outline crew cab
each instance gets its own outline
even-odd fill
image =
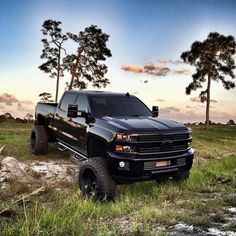
[[[194,156],[194,151],[191,147],[192,136],[191,135],[191,129],[182,124],[169,120],[158,118],[158,107],[154,106],[152,111],[138,98],[128,93],[119,93],[96,91],[86,91],[66,91],[58,104],[54,103],[38,103],[36,107],[35,118],[35,125],[32,130],[31,135],[31,148],[33,153],[38,154],[45,154],[48,149],[48,143],[58,143],[60,150],[68,149],[73,152],[78,159],[83,160],[79,170],[78,183],[81,190],[84,195],[89,197],[93,197],[98,200],[111,200],[115,197],[117,184],[126,184],[138,181],[156,180],[158,182],[164,179],[183,180],[188,178]]]

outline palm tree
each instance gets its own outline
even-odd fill
[[[210,94],[211,84],[212,80],[217,81],[222,81],[224,88],[228,90],[235,87],[235,82],[230,80],[226,80],[226,76],[234,80],[235,76],[233,70],[236,68],[233,56],[235,53],[236,47],[236,43],[234,37],[230,35],[229,36],[225,36],[216,32],[209,34],[207,39],[202,42],[196,41],[192,44],[190,50],[182,53],[181,58],[187,63],[196,67],[196,72],[192,76],[193,80],[186,88],[186,94],[190,95],[191,91],[196,90],[203,87],[201,83],[207,82],[207,86],[206,89],[201,91],[199,95],[201,102],[206,102],[206,129],[209,129],[209,120],[210,98]]]

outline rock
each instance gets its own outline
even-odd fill
[[[232,213],[236,213],[236,207],[231,207],[227,209],[229,210],[228,211]]]
[[[178,223],[180,224],[175,225],[175,230],[181,232],[189,233],[193,232],[193,225],[189,225],[191,226],[182,223]]]
[[[46,179],[49,181],[62,181],[71,182],[75,180],[77,173],[78,166],[74,164],[66,163],[45,162],[36,162],[38,163],[33,163],[30,165],[31,169],[35,172],[35,174],[41,178]]]
[[[46,183],[65,182],[75,182],[78,170],[78,164],[69,163],[64,161],[57,162],[53,161],[45,162],[47,161],[30,162],[29,164],[25,164],[19,161],[13,157],[5,157],[0,163],[1,168],[0,171],[0,187],[2,188],[6,184],[8,179],[17,179],[17,181],[22,182],[32,183],[38,180],[48,182]]]
[[[230,231],[222,231],[218,229],[214,228],[209,228],[207,234],[207,235],[216,236],[236,236],[236,232]]]
[[[16,158],[12,157],[7,157],[2,160],[2,168],[0,172],[1,176],[7,178],[11,178],[16,179],[22,182],[29,182],[33,180],[33,178],[28,174],[29,170],[28,166],[19,161]]]

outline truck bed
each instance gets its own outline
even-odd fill
[[[46,118],[48,120],[53,120],[54,118],[54,114],[56,110],[58,103],[37,103],[36,109],[36,113],[35,116],[37,117],[41,117],[39,116]]]

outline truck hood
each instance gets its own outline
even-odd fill
[[[105,116],[107,117],[100,118],[98,123],[103,123],[102,126],[107,126],[107,128],[115,131],[132,133],[135,132],[143,133],[148,132],[167,131],[176,131],[178,130],[187,131],[187,127],[185,125],[178,123],[174,121],[164,119],[153,117],[118,117],[120,118],[115,117],[111,117]]]

